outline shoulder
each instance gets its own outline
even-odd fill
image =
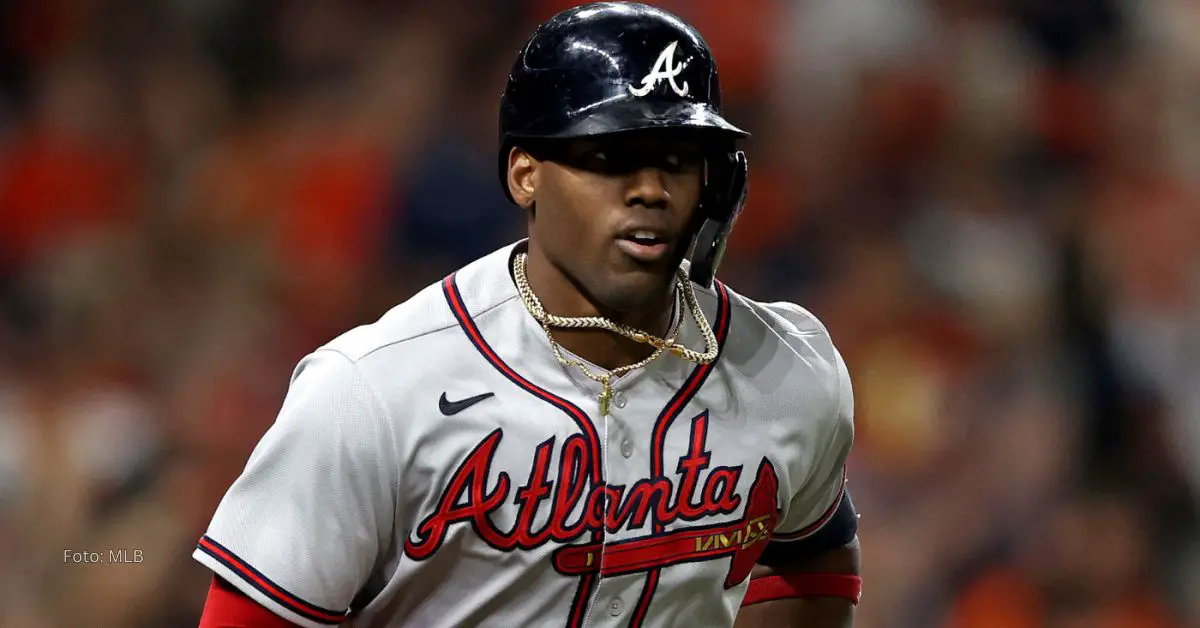
[[[442,282],[427,286],[408,299],[394,306],[377,319],[345,331],[315,350],[340,353],[351,362],[359,363],[378,353],[402,353],[429,339],[457,327],[457,322],[448,306],[443,290]]]
[[[465,327],[485,327],[512,302],[512,288],[507,280],[507,263],[511,247],[506,247],[479,259],[434,283],[394,306],[376,320],[348,330],[316,349],[315,354],[326,352],[338,353],[360,370],[366,379],[393,390],[395,382],[409,382],[412,386],[431,374],[461,369],[463,352],[472,346]]]
[[[724,294],[729,304],[730,316],[729,338],[726,343],[728,356],[736,361],[748,359],[757,354],[786,347],[795,358],[819,357],[822,364],[814,366],[832,366],[840,357],[827,327],[814,313],[796,303],[784,301],[765,302],[752,299],[723,284],[715,284],[712,290],[696,290],[705,310],[717,315],[718,291]]]
[[[721,358],[723,365],[754,390],[770,394],[780,404],[826,409],[816,415],[829,417],[836,423],[839,416],[849,417],[846,407],[852,404],[849,376],[845,363],[826,325],[812,312],[796,303],[785,301],[764,302],[747,297],[724,285],[714,285],[714,290],[703,290],[702,302],[709,301],[705,310],[715,311],[719,290],[727,295],[730,312],[730,327]]]
[[[785,301],[763,302],[754,300],[730,290],[732,304],[750,315],[741,317],[745,323],[765,325],[775,332],[784,335],[786,340],[802,338],[809,342],[817,341],[827,351],[832,349],[832,340],[828,329],[818,317],[810,311],[795,303]]]

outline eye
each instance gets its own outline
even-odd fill
[[[686,150],[676,150],[676,151],[665,153],[659,157],[658,162],[662,168],[672,172],[680,172],[692,169],[699,165],[699,157],[696,153]]]

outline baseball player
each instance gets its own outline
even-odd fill
[[[722,117],[717,71],[709,47],[692,27],[665,11],[635,3],[597,3],[566,10],[539,27],[519,54],[500,100],[499,175],[504,192],[528,217],[528,238],[479,259],[392,309],[374,323],[353,329],[306,356],[295,369],[282,409],[219,506],[193,556],[215,573],[201,626],[494,627],[849,626],[860,594],[856,515],[847,492],[844,468],[853,439],[853,396],[848,371],[821,322],[796,304],[755,302],[713,279],[728,235],[745,199],[747,160],[735,143],[748,135]]]

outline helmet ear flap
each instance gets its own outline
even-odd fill
[[[744,151],[732,151],[709,160],[707,164],[708,170],[699,210],[702,217],[700,226],[693,241],[691,253],[690,277],[693,282],[705,288],[711,287],[718,267],[724,254],[728,237],[744,206],[748,191],[748,160]]]

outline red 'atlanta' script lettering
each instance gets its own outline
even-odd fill
[[[504,551],[533,549],[551,541],[567,543],[590,531],[604,529],[613,532],[624,528],[637,529],[645,525],[650,514],[663,525],[679,520],[694,521],[712,515],[735,513],[742,501],[736,490],[742,467],[714,467],[701,482],[702,472],[710,466],[711,453],[705,449],[708,421],[707,413],[693,419],[688,453],[679,459],[675,477],[658,477],[640,480],[631,486],[592,483],[587,476],[592,454],[582,435],[572,435],[563,442],[556,481],[550,478],[549,470],[554,437],[537,446],[527,482],[518,488],[512,502],[518,507],[514,527],[507,531],[499,529],[489,516],[508,503],[512,483],[508,472],[500,472],[490,487],[488,481],[494,456],[504,434],[499,428],[491,433],[476,446],[450,479],[435,511],[416,528],[414,537],[405,541],[405,554],[418,561],[427,558],[441,546],[451,525],[470,523],[478,535],[492,547]],[[549,508],[549,519],[539,530],[532,529],[540,508]],[[582,500],[584,507],[579,515],[572,516]]]

